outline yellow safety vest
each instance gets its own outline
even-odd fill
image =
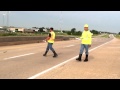
[[[47,41],[50,43],[54,43],[55,38],[55,34],[52,30],[52,32],[50,32],[51,36],[49,40]]]
[[[80,37],[82,45],[83,44],[91,44],[92,42],[92,35],[93,35],[89,30],[87,31],[84,30],[82,33],[82,36]]]

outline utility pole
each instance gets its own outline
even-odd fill
[[[61,10],[60,21],[60,28],[62,34],[62,12]]]
[[[7,11],[7,27],[9,27],[9,11]]]
[[[3,14],[3,27],[4,25],[5,19],[4,21],[5,17],[6,14]]]

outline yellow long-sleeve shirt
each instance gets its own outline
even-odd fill
[[[83,44],[90,44],[91,46],[92,42],[92,34],[89,30],[87,31],[84,30],[82,33],[81,37],[80,37],[82,45]]]

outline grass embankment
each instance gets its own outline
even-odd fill
[[[114,35],[116,38],[120,39],[120,35]]]

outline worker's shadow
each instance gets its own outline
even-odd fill
[[[88,58],[89,60],[93,60],[95,58],[91,55],[89,55]],[[85,59],[85,56],[82,56],[82,59]]]
[[[91,55],[89,55],[88,58],[89,60],[93,60],[95,58]],[[49,53],[48,52],[47,57],[49,57],[53,56],[53,53]],[[58,57],[62,56],[62,53],[60,52],[56,53],[58,54]],[[83,54],[82,59],[85,59],[85,56]]]
[[[89,60],[93,60],[95,58],[91,55],[87,58],[89,58]]]
[[[48,52],[46,56],[44,57],[48,58],[54,55],[52,52]],[[60,57],[62,53],[58,53],[60,52],[56,53],[59,55],[56,57]]]

